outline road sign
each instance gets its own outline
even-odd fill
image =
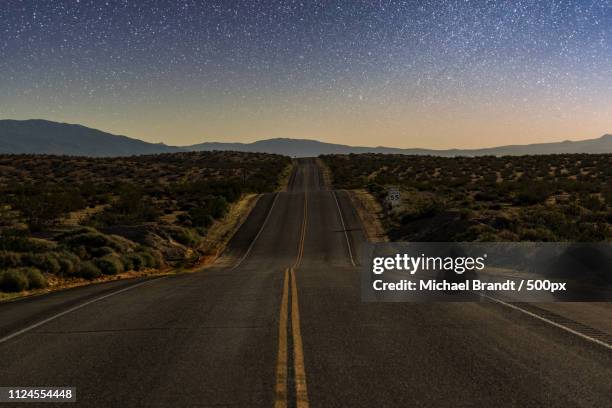
[[[400,203],[401,197],[400,191],[398,187],[394,186],[389,186],[387,189],[387,196],[386,201],[393,206],[397,205]]]

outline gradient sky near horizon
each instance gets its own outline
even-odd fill
[[[443,148],[482,147],[506,144],[585,139],[612,132],[612,0],[594,1],[529,0],[507,1],[411,1],[379,0],[271,1],[223,0],[213,1],[115,0],[4,0],[0,9],[0,118],[40,118],[81,124],[154,142],[183,145],[207,141],[250,141],[274,137],[308,138],[354,145]]]

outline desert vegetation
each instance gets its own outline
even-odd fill
[[[526,156],[445,158],[441,157],[369,154],[355,155],[329,155],[320,157],[331,168],[336,188],[355,189],[367,189],[384,207],[383,222],[391,240],[437,241],[612,241],[612,154],[577,154]],[[392,205],[386,201],[389,186],[396,186],[402,194],[398,205]]]
[[[290,165],[290,159],[279,155],[229,152],[200,152],[196,153],[179,153],[121,158],[92,158],[37,155],[0,155],[0,291],[11,292],[40,288],[70,279],[85,280],[127,272],[158,269],[168,265],[183,265],[195,262],[209,250],[204,243],[209,226],[223,218],[231,205],[246,194],[266,192],[276,190],[281,176]]]

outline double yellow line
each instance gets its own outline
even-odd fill
[[[295,270],[300,264],[302,259],[306,234],[307,216],[307,197],[304,193],[304,213],[297,257],[294,266],[284,269],[284,280],[279,319],[279,330],[278,351],[276,369],[275,404],[275,408],[286,408],[288,404],[288,335],[289,303],[290,299],[291,332],[293,347],[293,370],[296,404],[296,408],[309,408],[304,359],[303,344],[300,325],[299,306]]]

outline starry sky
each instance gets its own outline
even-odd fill
[[[543,0],[489,1],[304,0],[298,1],[214,0],[3,0],[0,9],[0,118],[39,118],[80,124],[149,141],[183,145],[207,141],[247,141],[276,137],[306,138],[353,145],[442,148],[495,146],[503,144],[588,139],[612,132],[612,0],[588,1]]]

